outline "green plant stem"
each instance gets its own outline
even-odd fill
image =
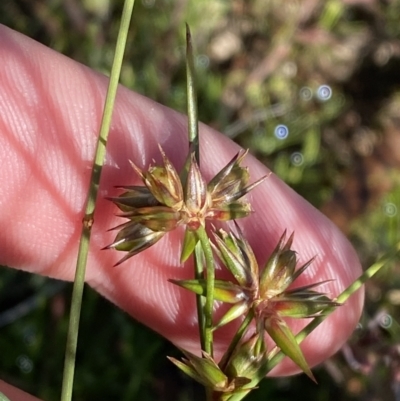
[[[391,260],[393,259],[393,254],[372,265],[354,282],[341,293],[337,298],[337,302],[344,303],[353,294],[362,287],[365,282],[373,276],[384,266]],[[284,353],[276,348],[270,352],[270,358],[267,364],[257,372],[257,376],[249,383],[248,387],[255,387],[265,376],[269,372],[285,357]],[[316,328],[333,312],[336,310],[336,307],[330,307],[325,310],[322,315],[314,319],[302,330],[296,335],[297,342],[300,343]],[[238,393],[229,398],[229,401],[241,401],[246,394]]]
[[[105,104],[95,155],[84,217],[73,288],[66,348],[61,397],[61,401],[68,401],[72,399],[72,394],[79,326],[80,315],[88,254],[91,231],[101,172],[104,161],[106,150],[106,146],[111,120],[112,114],[121,68],[134,2],[134,0],[126,0],[124,4],[121,20],[121,24],[117,40],[116,49]]]
[[[205,334],[204,332],[205,344],[204,351],[208,353],[213,358],[213,325],[212,321],[214,297],[214,293],[215,271],[213,254],[210,242],[205,229],[202,225],[201,227],[195,232],[200,242],[203,252],[205,261],[206,269],[206,299],[204,311],[205,319]]]
[[[196,305],[197,309],[199,334],[201,346],[202,349],[205,350],[205,318],[204,311],[205,313],[205,302],[206,298],[204,296],[196,294]],[[199,280],[204,278],[204,273],[203,253],[200,241],[195,246],[194,256],[195,278]]]
[[[187,89],[187,104],[188,126],[189,152],[187,163],[187,169],[189,169],[191,152],[195,152],[195,157],[198,165],[200,166],[199,144],[198,121],[197,96],[195,82],[195,73],[192,42],[190,29],[188,24],[186,24],[186,67]],[[199,295],[196,295],[196,300],[200,337],[201,346],[203,350],[206,350],[206,338],[205,340],[206,324],[205,313],[206,303],[203,296]],[[202,254],[201,245],[198,243],[195,248],[194,256],[195,272],[195,279],[202,279],[204,275],[203,255]]]
[[[200,226],[200,228],[195,232],[202,250],[196,244],[195,255],[195,271],[197,275],[201,271],[204,276],[203,259],[203,254],[206,267],[206,298],[204,303],[204,297],[197,297],[197,305],[200,334],[201,344],[203,350],[213,357],[213,322],[212,318],[213,314],[214,292],[215,270],[214,259],[210,242],[204,226]],[[213,391],[206,387],[206,397],[207,401],[213,401]]]
[[[197,99],[195,80],[195,73],[191,35],[189,26],[186,23],[186,64],[187,86],[187,102],[188,124],[189,146],[189,153],[195,152],[196,161],[200,166],[199,147],[198,120]]]
[[[203,254],[205,259],[207,283],[206,292],[206,299],[200,295],[196,295],[196,300],[200,340],[202,350],[206,351],[209,355],[213,356],[213,344],[212,321],[214,283],[215,279],[213,256],[209,240],[204,228],[202,227],[196,232],[199,242],[195,248],[194,256],[195,274],[195,278],[200,279],[204,277],[204,271]],[[189,154],[184,169],[184,173],[183,177],[186,177],[190,164],[191,155],[194,151],[197,163],[200,167],[199,133],[198,132],[198,119],[197,98],[195,82],[195,73],[191,35],[189,26],[186,23],[186,66],[187,88],[187,104],[188,126]],[[207,400],[211,401],[213,396],[212,391],[206,388],[206,396]]]

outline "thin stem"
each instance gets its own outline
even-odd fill
[[[215,271],[214,259],[210,242],[204,227],[200,226],[196,233],[198,239],[201,247],[202,253],[196,245],[195,256],[196,272],[199,267],[198,262],[204,272],[203,263],[203,254],[206,266],[206,298],[204,303],[204,297],[197,297],[197,309],[203,309],[199,314],[199,324],[202,323],[202,328],[201,326],[202,333],[200,334],[202,349],[212,357],[213,357],[213,322],[212,317],[213,313],[214,293]],[[212,401],[214,398],[213,392],[210,388],[206,388],[206,401]]]
[[[200,340],[202,350],[205,350],[205,302],[206,298],[201,295],[196,295],[196,302],[198,318],[198,324]],[[203,253],[200,241],[195,246],[194,256],[195,274],[195,278],[199,280],[204,278],[204,268]]]
[[[198,279],[203,278],[204,272],[203,253],[205,258],[207,275],[207,288],[206,301],[203,296],[197,295],[196,299],[200,336],[201,348],[212,356],[213,352],[212,317],[213,301],[214,279],[214,262],[211,247],[203,226],[197,232],[201,246],[196,245],[194,254],[195,270],[195,277]],[[189,26],[186,23],[186,64],[187,86],[187,103],[188,125],[189,154],[183,170],[183,178],[187,175],[190,165],[191,155],[194,151],[197,164],[200,166],[198,122],[197,97],[195,82],[195,72],[193,56],[192,40]],[[211,401],[213,396],[210,390],[206,388],[206,398]]]
[[[188,124],[189,146],[189,153],[195,152],[196,161],[200,166],[199,149],[198,118],[197,99],[195,81],[195,73],[191,35],[189,26],[186,23],[186,63],[187,85],[187,102]]]
[[[363,284],[374,275],[393,258],[393,254],[390,255],[372,265],[354,282],[341,293],[337,298],[337,302],[344,303],[353,294],[362,287]],[[257,372],[257,376],[253,378],[252,382],[248,385],[250,388],[256,386],[265,376],[269,372],[285,357],[284,353],[276,348],[269,353],[271,357],[268,363]],[[296,335],[297,342],[300,343],[334,311],[336,310],[336,307],[330,307],[323,311],[323,315],[314,319],[302,330]],[[239,401],[244,398],[245,394],[238,393],[229,398],[229,401]],[[395,255],[399,252],[397,249]]]
[[[206,300],[204,309],[205,321],[205,331],[204,335],[205,339],[205,344],[204,350],[213,358],[213,326],[212,321],[214,297],[215,268],[213,254],[210,242],[205,229],[202,225],[196,232],[196,233],[199,240],[203,251],[206,267]]]
[[[66,348],[62,388],[61,397],[61,401],[68,401],[72,399],[72,394],[79,325],[80,315],[88,254],[91,231],[101,172],[105,156],[107,139],[111,121],[113,107],[115,99],[121,68],[134,2],[134,0],[126,0],[124,6],[121,19],[121,24],[117,40],[116,49],[106,99],[96,151],[93,166],[82,230],[73,288]]]
[[[185,183],[190,166],[192,152],[195,152],[196,163],[200,166],[199,148],[198,125],[197,99],[195,83],[195,71],[193,57],[193,52],[191,35],[189,26],[186,23],[186,65],[187,87],[187,104],[188,126],[189,153],[181,175],[181,178]],[[196,295],[196,300],[201,347],[204,351],[206,349],[205,342],[205,329],[206,321],[204,313],[205,313],[205,298],[200,295]],[[195,270],[194,275],[196,279],[202,279],[204,276],[204,265],[202,248],[200,242],[195,246],[194,261]]]

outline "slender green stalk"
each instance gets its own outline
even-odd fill
[[[199,148],[198,120],[197,99],[195,83],[195,72],[193,56],[193,52],[191,36],[190,30],[188,25],[186,23],[186,63],[187,85],[187,102],[188,124],[189,145],[190,153],[195,152],[195,155],[198,165],[200,165]]]
[[[353,294],[362,287],[363,284],[374,275],[391,260],[393,259],[393,254],[372,265],[354,282],[341,293],[337,298],[337,302],[344,303]],[[249,387],[255,387],[265,376],[269,372],[285,357],[284,353],[276,348],[269,353],[271,357],[268,362],[263,368],[259,370],[256,377],[255,376],[250,384],[249,382]],[[324,314],[314,319],[302,330],[296,335],[297,342],[300,343],[317,327],[333,312],[338,308],[334,307],[330,307],[323,312]],[[229,398],[229,401],[239,401],[243,399],[246,394],[242,394],[238,393]]]
[[[194,254],[195,278],[200,279],[204,277],[204,269],[203,254],[205,259],[207,284],[206,291],[206,299],[200,295],[196,295],[196,300],[201,348],[212,356],[213,354],[213,340],[212,323],[214,280],[215,282],[214,261],[209,239],[203,226],[196,230],[199,242],[196,246]],[[194,152],[197,163],[200,167],[199,133],[198,130],[198,121],[197,98],[195,82],[195,72],[193,56],[192,40],[189,26],[186,23],[186,64],[187,86],[187,106],[188,124],[189,156],[183,171],[188,172],[191,154]],[[206,388],[206,396],[207,400],[211,401],[213,396],[210,390]]]
[[[197,273],[200,267],[203,270],[203,263],[202,256],[204,257],[206,268],[206,296],[205,303],[202,297],[197,297],[197,310],[201,310],[198,315],[199,324],[202,324],[200,336],[202,349],[212,357],[213,357],[213,322],[212,318],[213,314],[215,271],[214,258],[209,238],[204,227],[200,226],[196,233],[199,242],[201,246],[201,251],[199,249],[195,254],[195,270]],[[213,401],[213,391],[206,387],[206,397],[207,401]],[[200,254],[202,250],[202,255]]]
[[[72,399],[72,394],[75,365],[75,361],[79,326],[80,314],[89,246],[91,231],[101,172],[105,156],[107,139],[111,121],[112,114],[121,68],[134,2],[134,0],[126,0],[123,9],[119,34],[117,40],[116,48],[105,105],[94,161],[91,178],[82,230],[73,288],[68,331],[65,358],[61,398],[61,401],[68,401]]]
[[[213,254],[210,242],[205,229],[202,225],[201,227],[195,232],[200,242],[203,252],[205,260],[206,268],[206,299],[204,311],[205,319],[205,346],[204,350],[211,356],[213,356],[213,325],[212,318],[213,312],[214,294],[215,272],[214,261]]]
[[[196,304],[197,310],[200,341],[202,350],[205,350],[205,327],[206,327],[204,311],[205,311],[205,297],[201,295],[196,295]],[[195,247],[194,255],[195,275],[195,279],[203,279],[204,275],[203,251],[200,242],[198,242]]]
[[[199,144],[198,121],[197,98],[195,82],[195,75],[194,60],[191,33],[188,24],[186,24],[186,67],[187,89],[187,104],[188,126],[189,152],[186,169],[189,170],[190,156],[191,152],[195,152],[195,157],[198,165],[200,165]],[[207,301],[205,302],[203,296],[197,294],[196,299],[199,327],[201,346],[203,350],[207,351],[210,347],[206,345],[206,330],[207,320],[205,317],[205,313]],[[195,272],[195,279],[201,279],[204,277],[204,268],[202,247],[201,244],[197,244],[195,250],[194,256]]]

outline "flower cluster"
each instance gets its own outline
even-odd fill
[[[264,267],[260,268],[253,251],[237,225],[237,235],[212,228],[211,240],[205,228],[206,222],[234,220],[248,216],[251,212],[250,203],[241,199],[267,177],[264,177],[249,185],[249,171],[240,164],[248,152],[240,150],[226,166],[207,183],[201,174],[198,161],[199,145],[194,79],[194,66],[190,32],[187,25],[188,118],[189,122],[189,154],[180,175],[160,147],[162,163],[143,170],[131,162],[132,167],[142,180],[143,186],[121,186],[124,191],[119,197],[110,198],[122,212],[118,215],[128,221],[112,229],[118,231],[114,241],[105,248],[128,252],[117,265],[153,245],[167,233],[181,226],[185,227],[181,256],[181,262],[186,261],[196,248],[194,260],[194,280],[169,280],[197,294],[197,311],[202,353],[200,357],[182,349],[184,357],[181,361],[174,358],[168,358],[185,373],[207,388],[207,400],[229,401],[233,395],[235,400],[240,399],[254,388],[271,367],[274,352],[267,349],[265,338],[268,333],[282,353],[289,357],[314,381],[313,375],[291,329],[286,322],[286,318],[311,318],[322,315],[340,304],[314,289],[323,282],[292,288],[292,284],[308,267],[312,260],[297,268],[297,254],[292,248],[293,234],[287,239],[285,231]],[[216,362],[213,357],[213,331],[243,316],[240,326],[220,361]],[[213,318],[214,299],[231,305],[225,315],[216,323]],[[215,274],[217,259],[231,272],[233,278],[229,280],[216,279]]]
[[[119,216],[129,220],[125,223],[114,228],[118,233],[113,243],[105,247],[129,252],[117,264],[122,262],[153,245],[168,232],[181,225],[186,226],[184,245],[182,251],[181,260],[185,261],[192,252],[197,241],[195,233],[199,226],[205,226],[206,220],[218,220],[223,221],[245,217],[251,213],[250,204],[240,199],[265,179],[265,176],[251,185],[247,185],[249,178],[248,169],[240,166],[247,152],[241,150],[207,185],[202,175],[193,152],[189,156],[187,176],[182,179],[160,146],[163,162],[163,166],[150,166],[147,172],[142,170],[131,162],[133,168],[142,179],[144,186],[121,186],[126,191],[117,197],[109,198],[119,207],[122,212]]]
[[[309,318],[321,315],[326,308],[340,305],[314,289],[323,281],[292,289],[291,285],[307,268],[312,260],[296,269],[297,259],[296,252],[292,250],[293,234],[286,240],[285,232],[265,265],[261,270],[249,244],[235,222],[238,234],[228,233],[223,230],[214,231],[214,252],[222,263],[233,275],[234,281],[215,279],[213,299],[233,305],[228,311],[214,326],[213,331],[244,315],[250,316],[255,323],[255,330],[248,340],[240,340],[218,365],[206,351],[199,357],[185,351],[183,362],[170,358],[183,371],[216,393],[222,394],[219,399],[228,399],[230,395],[251,389],[251,378],[260,367],[268,363],[268,356],[263,333],[268,333],[282,352],[294,361],[311,379],[315,380],[293,333],[285,321],[285,317],[300,318]],[[198,240],[195,232],[209,220],[224,221],[248,216],[251,211],[250,203],[240,199],[262,181],[265,177],[248,186],[249,171],[240,165],[247,152],[241,151],[207,184],[202,176],[194,154],[190,153],[186,167],[180,176],[160,146],[163,162],[161,166],[152,166],[146,171],[131,163],[133,168],[142,179],[144,186],[123,186],[125,193],[111,199],[123,213],[118,215],[129,220],[115,229],[119,231],[113,243],[106,247],[129,252],[117,264],[122,262],[153,245],[168,232],[181,225],[186,227],[181,258],[184,262],[192,252]],[[199,295],[207,296],[207,276],[190,280],[174,280],[170,281]],[[248,324],[247,331],[253,327]]]
[[[325,295],[313,289],[325,282],[319,282],[296,288],[290,288],[293,282],[305,271],[312,261],[307,262],[296,270],[297,260],[296,253],[291,249],[293,238],[293,234],[285,241],[286,232],[282,236],[262,271],[259,267],[252,249],[238,228],[239,235],[229,234],[220,229],[215,235],[216,244],[214,248],[219,258],[232,274],[237,282],[215,280],[214,298],[233,305],[215,326],[216,329],[250,312],[254,318],[257,333],[261,336],[264,331],[268,333],[282,352],[292,359],[308,376],[314,380],[312,373],[296,340],[294,335],[285,321],[284,317],[301,318],[311,318],[321,314],[328,307],[340,305]],[[204,295],[205,287],[205,279],[197,280],[170,280],[175,284],[199,294]]]
[[[245,341],[238,347],[234,351],[223,368],[218,364],[204,351],[202,357],[197,356],[189,352],[182,350],[185,358],[181,361],[171,357],[168,357],[173,363],[189,376],[217,394],[217,399],[221,401],[228,400],[233,394],[240,393],[247,393],[255,387],[251,385],[252,379],[261,367],[268,362],[267,353],[263,341],[258,334],[254,334],[249,339]]]

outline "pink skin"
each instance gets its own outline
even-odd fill
[[[0,172],[1,225],[4,229],[0,233],[0,264],[65,280],[73,279],[85,199],[89,182],[94,151],[107,85],[105,77],[5,27],[0,25],[0,86],[0,131],[1,135],[0,158],[2,165]],[[181,167],[187,152],[186,117],[122,87],[118,93],[109,140],[107,158],[101,181],[86,277],[89,285],[118,306],[179,346],[192,351],[198,351],[195,307],[193,295],[169,283],[168,278],[178,279],[191,277],[192,267],[179,264],[181,229],[169,234],[153,247],[118,267],[112,267],[124,254],[113,250],[99,250],[113,241],[115,233],[106,230],[124,221],[114,216],[117,207],[103,198],[119,194],[114,185],[131,185],[139,182],[129,163],[130,158],[141,168],[147,168],[153,159],[160,161],[158,142],[177,168]],[[316,260],[295,285],[335,278],[320,288],[334,297],[359,276],[361,269],[356,253],[347,240],[331,222],[273,174],[266,180],[247,197],[252,203],[255,213],[239,222],[252,246],[260,263],[264,263],[284,230],[295,231],[294,249],[299,253],[300,262],[304,262],[317,254]],[[310,365],[316,365],[337,351],[352,332],[360,316],[364,296],[363,291],[359,291],[303,342],[302,348]],[[208,127],[201,125],[201,167],[208,180],[225,165],[239,149],[237,145]],[[243,163],[249,167],[253,181],[269,172],[266,168],[249,154]],[[220,355],[234,329],[230,326],[222,329],[216,336],[216,354]],[[298,370],[287,358],[273,371],[274,375],[295,374]],[[297,332],[307,322],[295,321],[291,327]],[[8,392],[0,382],[0,391]]]

